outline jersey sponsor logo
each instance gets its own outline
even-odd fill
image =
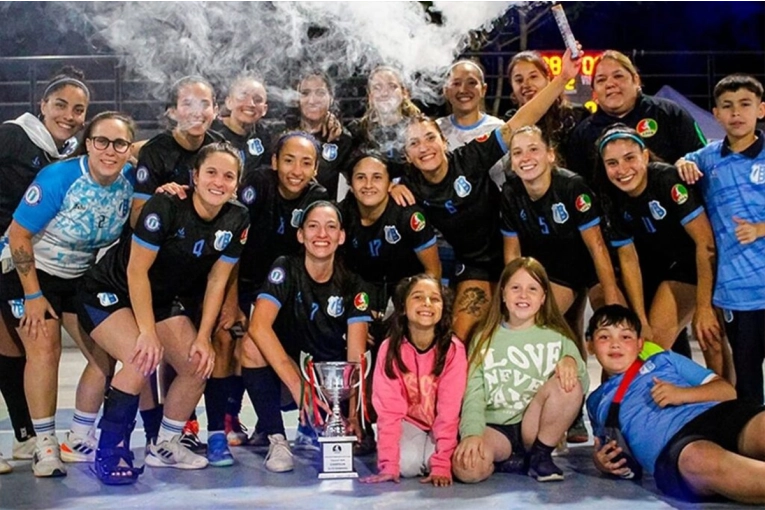
[[[13,299],[8,301],[8,303],[11,308],[11,312],[14,318],[19,319],[23,317],[25,313],[24,304],[24,299]]]
[[[666,209],[656,200],[653,200],[648,203],[651,215],[654,219],[659,220],[663,219],[667,213]]]
[[[591,199],[589,195],[585,193],[578,196],[575,202],[575,206],[577,210],[582,213],[586,212],[590,210],[592,205]]]
[[[25,191],[24,199],[27,204],[31,206],[35,206],[41,202],[42,198],[42,190],[38,184],[34,183],[30,185],[26,192]]]
[[[148,180],[149,174],[148,168],[145,166],[139,166],[136,172],[136,178],[139,183],[144,183]]]
[[[158,215],[154,213],[147,215],[144,221],[144,226],[147,230],[151,232],[155,232],[159,230],[161,225],[160,219]]]
[[[469,195],[472,190],[472,186],[465,176],[460,176],[455,180],[454,184],[454,188],[456,193],[458,197],[463,198]]]
[[[223,251],[230,243],[233,237],[232,232],[228,231],[222,231],[220,230],[215,232],[215,238],[213,246],[217,251]]]
[[[37,156],[32,160],[31,165],[34,168],[39,168],[42,166],[40,157],[38,156]]]
[[[410,226],[413,231],[417,232],[421,231],[425,228],[426,224],[426,220],[424,215],[420,212],[416,212],[411,215],[410,220]]]
[[[276,267],[269,272],[268,281],[273,284],[278,285],[284,281],[285,277],[285,270],[281,267]],[[298,297],[298,302],[302,301],[302,293]]]
[[[175,234],[175,237],[179,239],[185,239],[185,229],[186,228],[182,227],[178,229]]]
[[[653,136],[657,133],[658,129],[658,124],[655,119],[650,118],[646,118],[639,121],[635,128],[639,135],[643,138],[649,138]]]
[[[487,133],[485,133],[475,138],[475,140],[479,142],[480,143],[482,143],[488,140],[491,134],[491,132]]]
[[[522,221],[527,221],[528,219],[528,217],[525,209],[521,209],[520,213],[520,217]]]
[[[396,244],[401,240],[401,236],[395,226],[386,225],[384,228],[384,232],[385,240],[390,244]]]
[[[253,186],[246,186],[241,193],[241,198],[242,202],[248,205],[253,203],[256,198],[256,192]]]
[[[242,245],[246,244],[248,238],[249,230],[249,226],[243,230],[240,236],[240,242]]]
[[[97,297],[101,306],[106,307],[112,306],[118,303],[118,297],[112,293],[102,292],[97,294]]]
[[[354,305],[357,310],[362,311],[366,311],[369,306],[369,298],[368,294],[364,292],[360,292],[355,296],[354,301]]]
[[[291,214],[291,216],[290,225],[294,228],[299,228],[300,224],[302,220],[303,213],[303,209],[294,209]]]
[[[765,184],[765,165],[761,164],[754,164],[750,173],[750,181],[754,184]]]
[[[264,147],[262,142],[259,138],[249,139],[247,143],[248,150],[251,155],[258,156],[262,155],[264,152]]]
[[[678,204],[681,205],[688,201],[688,192],[684,185],[680,184],[677,184],[672,187],[671,192],[672,199]]]
[[[338,154],[338,145],[330,143],[324,143],[322,150],[322,158],[327,161],[333,161],[337,158]]]
[[[559,202],[554,204],[551,208],[554,222],[560,224],[564,224],[569,218],[569,214],[564,204]]]
[[[130,199],[124,199],[121,203],[118,209],[118,213],[120,217],[124,217],[127,216],[130,211]]]
[[[330,296],[328,300],[327,309],[326,309],[329,316],[334,317],[339,317],[343,315],[344,311],[344,307],[343,298],[340,296]]]

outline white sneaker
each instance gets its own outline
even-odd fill
[[[268,436],[270,444],[268,453],[265,460],[265,466],[267,470],[274,472],[283,472],[292,471],[294,467],[293,455],[289,445],[284,435],[280,434],[274,434]]]
[[[0,454],[0,474],[4,474],[9,473],[13,470],[12,466],[3,458],[1,452]]]
[[[96,437],[91,434],[82,436],[71,431],[67,435],[66,439],[61,445],[61,458],[63,462],[71,463],[88,462],[94,462],[96,449],[98,444]]]
[[[57,440],[54,436],[46,435],[37,440],[35,451],[32,460],[32,466],[35,477],[55,477],[66,476],[67,472],[60,458],[60,449]]]
[[[206,457],[196,454],[180,443],[181,435],[177,434],[169,441],[163,441],[157,444],[151,444],[148,446],[149,452],[145,459],[145,464],[154,467],[160,468],[169,467],[188,470],[202,469],[208,466],[208,461]]]
[[[20,442],[14,438],[13,449],[13,459],[18,460],[31,460],[33,457],[36,445],[37,439],[34,435],[32,437]]]

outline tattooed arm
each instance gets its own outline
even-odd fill
[[[463,341],[466,345],[470,345],[470,337],[475,326],[486,313],[490,304],[491,289],[488,282],[473,280],[468,280],[458,284],[454,308],[453,328],[455,335]]]

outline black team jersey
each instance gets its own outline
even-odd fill
[[[322,284],[314,281],[307,272],[303,256],[283,256],[275,259],[257,299],[268,299],[280,307],[273,329],[289,356],[297,362],[301,351],[313,355],[315,361],[345,361],[347,357],[347,344],[346,337],[348,325],[355,322],[371,322],[368,293],[364,283],[357,275],[346,270],[338,271],[337,266],[331,280]]]
[[[319,184],[325,188],[331,200],[337,200],[338,196],[338,185],[341,172],[345,171],[354,148],[354,142],[350,132],[344,128],[342,134],[336,139],[329,143],[320,133],[313,133],[320,145],[322,151],[319,155],[319,163],[318,172],[316,178]]]
[[[704,212],[704,208],[694,188],[683,183],[680,179],[675,167],[662,163],[649,163],[648,168],[648,184],[644,192],[638,197],[630,197],[623,193],[619,193],[613,210],[609,213],[612,226],[611,236],[611,245],[618,248],[634,241],[641,267],[669,267],[674,264],[679,264],[696,272],[695,243],[683,227]]]
[[[268,129],[260,123],[256,123],[252,130],[244,135],[240,135],[231,130],[220,120],[216,119],[212,126],[212,130],[217,133],[239,150],[241,158],[244,163],[244,173],[252,171],[264,165],[270,165],[271,161],[272,136]]]
[[[479,137],[447,155],[449,168],[446,177],[438,184],[429,183],[416,168],[410,168],[402,181],[414,195],[423,208],[426,216],[454,249],[458,262],[468,265],[502,264],[502,240],[499,225],[500,192],[489,176],[489,170],[506,152],[506,147],[498,130]]]
[[[132,236],[127,232],[88,273],[89,279],[125,294],[129,294],[126,272],[130,254],[131,239],[144,247],[157,252],[157,257],[149,271],[154,308],[171,303],[176,296],[192,296],[204,293],[208,275],[214,263],[220,259],[233,263],[239,259],[247,239],[249,222],[247,211],[240,203],[232,201],[227,202],[217,216],[209,222],[198,217],[191,198],[184,199],[164,194],[158,194],[149,199],[144,206]]]
[[[390,198],[383,213],[374,224],[367,226],[362,225],[359,209],[355,198],[350,194],[341,204],[346,240],[342,248],[346,265],[374,287],[376,291],[372,304],[374,310],[384,310],[393,289],[402,278],[422,272],[423,267],[417,256],[418,252],[436,244],[435,232],[419,206],[401,207]]]
[[[174,138],[171,131],[164,131],[150,139],[141,149],[139,154],[136,175],[135,197],[139,199],[148,200],[155,192],[158,187],[170,182],[193,187],[192,177],[194,161],[199,150],[189,151],[182,147]],[[211,143],[223,141],[222,135],[208,131],[200,148]]]
[[[640,95],[633,110],[623,117],[614,117],[600,110],[580,123],[570,136],[567,148],[566,160],[569,169],[583,176],[587,182],[591,184],[599,155],[594,144],[607,127],[617,123],[622,123],[636,130],[651,151],[665,162],[672,164],[684,155],[702,148],[706,144],[706,140],[692,117],[676,103],[662,98]]]
[[[249,242],[245,245],[239,270],[239,293],[254,292],[264,281],[273,262],[278,256],[297,254],[300,250],[301,246],[297,239],[297,231],[304,209],[313,202],[319,200],[328,200],[327,191],[315,181],[308,185],[298,198],[287,200],[279,193],[277,172],[267,167],[262,167],[245,175],[238,191],[239,200],[248,209],[251,226]]]
[[[14,124],[0,124],[0,237],[4,234],[10,225],[13,214],[27,189],[42,168],[50,162],[50,158],[45,151],[34,144],[29,138],[21,126]]]
[[[530,198],[521,179],[514,173],[508,176],[502,190],[501,214],[503,236],[518,236],[522,256],[532,256],[542,263],[552,280],[573,288],[588,286],[598,282],[591,256],[581,236],[581,232],[600,224],[600,210],[594,199],[592,190],[585,184],[583,177],[564,169],[557,168],[552,171],[550,187],[544,195],[535,201]]]

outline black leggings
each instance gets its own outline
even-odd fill
[[[763,371],[762,366],[765,359],[765,310],[745,311],[736,311],[724,310],[725,330],[732,348],[733,360],[736,373],[736,388],[739,399],[746,399],[759,404],[764,403],[763,386]]]

